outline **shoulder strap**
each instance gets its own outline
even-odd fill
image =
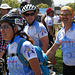
[[[17,55],[19,59],[25,66],[29,67],[29,64],[25,57],[20,53],[20,50],[23,43],[24,42],[27,40],[23,39],[18,43],[17,54]]]
[[[10,44],[8,44],[7,47],[7,55],[8,53],[8,48]]]
[[[46,65],[47,61],[47,57],[45,53],[43,52],[42,51],[40,47],[38,46],[34,46],[35,49],[39,60],[39,64],[42,65],[40,64]]]

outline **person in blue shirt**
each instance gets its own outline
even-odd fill
[[[73,22],[73,20],[74,12],[72,8],[68,6],[65,6],[61,8],[61,14],[60,15],[61,21],[64,25],[64,26],[57,34],[57,36],[55,42],[51,48],[46,52],[47,58],[49,59],[54,55],[56,51],[59,47],[61,44],[61,48],[63,55],[62,53],[63,59],[63,75],[74,75],[75,73],[75,26]]]
[[[3,39],[9,41],[9,45],[7,49],[7,55],[12,55],[12,53],[15,54],[17,54],[17,50],[18,44],[23,38],[23,37],[28,40],[30,41],[27,41],[23,42],[23,43],[20,49],[20,53],[24,56],[23,57],[27,58],[26,59],[29,63],[31,67],[31,69],[23,64],[19,59],[17,55],[11,56],[7,59],[8,68],[10,75],[42,75],[41,69],[40,68],[39,63],[35,49],[33,46],[33,42],[34,44],[33,40],[24,32],[23,34],[23,31],[22,31],[24,27],[23,20],[21,16],[14,13],[11,13],[4,15],[1,19],[0,21],[1,23],[0,29],[3,36]]]
[[[34,45],[39,46],[45,53],[47,51],[48,47],[48,33],[45,27],[42,23],[39,23],[39,22],[35,20],[36,16],[36,6],[35,6],[31,4],[29,4],[25,5],[22,9],[22,15],[23,13],[25,17],[27,22],[27,26],[25,26],[24,31],[25,32],[31,37],[32,37],[32,38],[34,41],[35,42]]]

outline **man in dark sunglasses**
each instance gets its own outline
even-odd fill
[[[36,6],[35,6],[31,4],[29,4],[25,5],[22,9],[22,13],[23,13],[25,18],[26,18],[28,25],[27,23],[27,27],[26,25],[24,31],[33,38],[34,42],[35,42],[34,45],[36,45],[40,47],[41,47],[41,48],[45,53],[47,51],[48,47],[48,34],[46,29],[43,24],[38,22],[38,21],[35,20],[36,14]]]

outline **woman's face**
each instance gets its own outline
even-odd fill
[[[14,32],[13,34],[13,30],[12,27],[8,24],[10,23],[4,22],[1,24],[1,32],[4,40],[10,41],[12,39]]]

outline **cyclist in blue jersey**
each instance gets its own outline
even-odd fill
[[[48,33],[45,27],[42,23],[39,23],[39,22],[35,20],[36,16],[36,6],[35,6],[31,4],[29,4],[25,5],[22,9],[22,15],[23,13],[25,17],[27,22],[27,26],[25,26],[24,32],[26,32],[29,36],[33,38],[34,42],[35,42],[34,45],[41,47],[41,48],[45,53],[47,51],[48,47]],[[34,9],[33,10],[33,8],[34,8]]]
[[[59,47],[61,44],[61,48],[63,55],[62,53],[63,57],[63,75],[74,75],[75,73],[75,26],[73,22],[73,20],[74,12],[72,8],[68,6],[65,6],[61,8],[61,12],[60,16],[62,24],[64,24],[64,26],[57,34],[56,40],[52,47],[50,48],[46,54],[49,60],[53,55],[54,55],[56,51]]]
[[[23,20],[21,16],[14,13],[11,13],[4,15],[1,19],[0,21],[1,23],[0,29],[3,36],[3,39],[9,41],[9,45],[7,49],[7,55],[10,55],[10,56],[7,60],[8,68],[10,75],[42,75],[41,69],[40,68],[39,63],[35,49],[32,44],[33,44],[33,40],[24,32],[23,34],[23,31],[22,31],[24,27],[23,22]],[[28,40],[30,41],[27,41],[23,42],[23,43],[20,49],[20,54],[21,52],[22,56],[26,58],[26,59],[29,63],[31,67],[32,68],[30,68],[26,66],[21,62],[16,54],[17,54],[17,50],[18,44],[20,41],[21,39],[22,41],[23,37],[27,39]],[[12,56],[13,53],[15,55]]]

